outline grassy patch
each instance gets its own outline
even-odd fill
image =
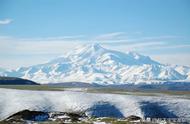
[[[169,95],[188,96],[189,99],[190,97],[190,91],[179,91],[161,90],[132,90],[116,88],[108,88],[105,87],[101,88],[85,88],[84,91],[90,93],[100,93],[113,94],[128,95],[145,96],[158,96],[164,94]],[[69,90],[70,88],[74,89],[74,87],[67,87],[59,86],[37,85],[0,85],[0,88],[16,89],[23,90],[28,90],[45,91],[60,91]],[[82,93],[82,90],[81,91]]]
[[[118,119],[112,118],[102,118],[100,121],[102,122],[111,123],[117,120]]]
[[[94,93],[104,93],[115,94],[130,95],[145,96],[157,96],[162,94],[171,95],[186,95],[190,96],[190,91],[179,91],[163,90],[130,90],[126,89],[114,88],[88,88],[87,92]]]
[[[40,85],[0,85],[0,88],[14,89],[25,90],[31,90],[46,91],[62,91],[65,89],[62,87],[54,86]]]

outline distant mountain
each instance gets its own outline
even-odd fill
[[[38,84],[32,81],[25,79],[18,78],[12,77],[0,77],[0,85],[38,85]]]
[[[150,58],[150,57],[139,54],[135,52],[127,52],[125,53],[117,51],[104,48],[98,44],[93,44],[91,45],[85,45],[76,49],[75,49],[64,56],[54,59],[46,63],[27,67],[22,67],[15,70],[9,71],[0,72],[1,75],[8,76],[20,77],[42,83],[47,83],[80,82],[84,82],[92,84],[109,85],[132,84],[156,84],[164,82],[177,81],[186,81],[190,80],[190,67],[184,66],[175,66],[165,65],[155,61]]]

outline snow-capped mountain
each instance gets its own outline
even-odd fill
[[[77,82],[96,83],[105,85],[108,84],[124,84],[131,83],[135,84],[144,83],[155,83],[167,81],[180,80],[185,80],[189,79],[190,75],[190,67],[182,66],[171,66],[162,64],[151,59],[150,57],[141,55],[137,53],[133,52],[122,53],[122,52],[111,50],[104,48],[98,44],[94,44],[90,45],[86,45],[78,48],[72,51],[65,56],[59,57],[46,63],[32,66],[28,67],[22,67],[15,70],[1,72],[0,74],[6,76],[13,76],[20,77],[32,80],[41,83],[48,83],[71,82]]]

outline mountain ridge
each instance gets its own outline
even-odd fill
[[[141,55],[135,52],[131,52],[123,53],[119,51],[111,50],[104,48],[98,44],[91,44],[89,45],[85,45],[76,49],[75,49],[64,56],[59,57],[49,61],[47,63],[35,65],[27,67],[22,67],[15,70],[9,71],[0,72],[0,75],[6,76],[10,76],[19,77],[32,80],[38,82],[42,83],[46,83],[73,82],[80,82],[95,83],[103,85],[124,84],[136,84],[145,83],[149,84],[154,83],[159,83],[163,82],[180,80],[184,81],[190,79],[190,67],[182,66],[175,66],[165,65],[160,63],[153,60],[148,56]]]

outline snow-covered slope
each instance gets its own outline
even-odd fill
[[[50,112],[54,111],[69,112],[69,113],[74,112],[85,112],[89,117],[92,113],[96,114],[106,113],[107,115],[103,114],[106,116],[109,115],[109,111],[111,113],[119,112],[122,116],[127,117],[131,115],[134,115],[142,117],[161,118],[183,118],[190,119],[190,100],[187,98],[181,98],[177,96],[162,95],[154,96],[142,96],[130,95],[108,94],[98,94],[82,92],[66,91],[30,91],[22,90],[4,89],[0,89],[0,120],[4,119],[15,113],[25,109],[41,111],[46,111]],[[114,106],[114,109],[110,109],[109,105],[110,106]],[[98,108],[102,108],[99,111]]]
[[[136,83],[134,84],[144,83],[161,82],[175,80],[184,80],[188,79],[189,75],[190,69],[187,71],[183,71],[183,69],[178,69],[178,67],[169,66],[167,65],[161,64],[151,59],[150,57],[141,55],[137,53],[133,52],[122,53],[122,52],[111,50],[104,48],[98,44],[94,44],[90,45],[86,45],[78,48],[72,51],[65,56],[59,57],[46,63],[32,66],[28,67],[23,67],[8,72],[0,73],[3,75],[20,77],[32,80],[41,83],[48,83],[71,82],[77,82],[96,83],[105,85],[108,84],[117,84]]]
[[[187,80],[190,80],[190,67],[186,66],[183,66],[176,65],[172,66],[176,71],[183,75],[187,75]]]

